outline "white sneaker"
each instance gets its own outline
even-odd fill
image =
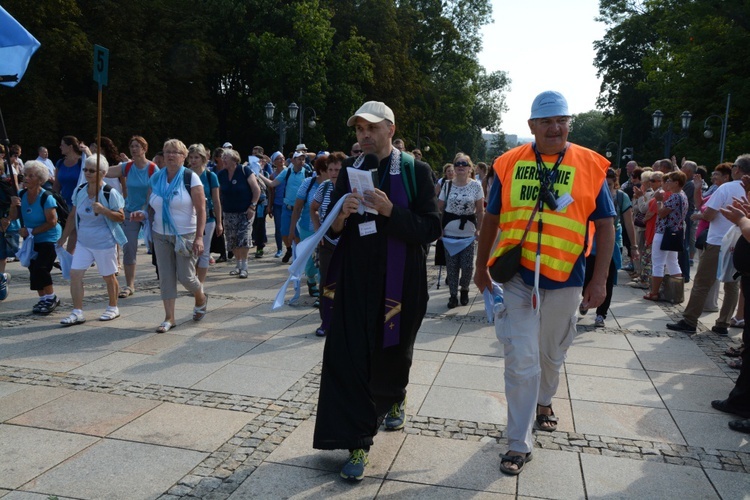
[[[594,326],[597,327],[604,327],[605,325],[605,320],[603,316],[599,315],[597,315],[594,322]]]

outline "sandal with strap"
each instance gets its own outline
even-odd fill
[[[240,274],[240,269],[236,268],[235,269],[230,271],[229,274],[231,276],[239,276]]]
[[[309,281],[307,282],[308,292],[311,297],[319,297],[320,293],[319,292],[318,286],[316,282]]]
[[[120,291],[118,295],[118,298],[126,298],[131,296],[134,294],[134,290],[129,286],[124,286]]]
[[[510,475],[516,475],[520,474],[524,467],[526,463],[532,461],[532,453],[530,452],[523,456],[513,455],[509,455],[510,451],[505,454],[500,455],[501,460],[500,469],[503,472]],[[516,468],[511,468],[503,463],[508,462],[511,464],[516,466]]]
[[[555,415],[551,405],[547,406],[541,405],[537,405],[537,407],[548,408],[550,409],[550,415],[543,414],[537,413],[535,424],[535,428],[538,430],[548,432],[553,432],[557,430],[557,426],[559,419]],[[546,423],[546,427],[544,426]]]
[[[158,328],[157,326],[156,333],[166,333],[173,328],[177,326],[167,321],[163,321]]]
[[[59,306],[61,302],[59,298],[55,296],[55,298],[43,301],[39,306],[38,313],[41,314],[46,315],[50,314]]]
[[[744,346],[742,346],[738,348],[734,347],[729,347],[724,353],[726,356],[735,358],[740,357],[744,349]]]
[[[729,360],[728,359],[727,364],[730,368],[737,369],[741,369],[743,363],[742,358],[737,358],[735,359]]]
[[[116,307],[112,308],[108,306],[99,318],[99,321],[110,321],[115,319],[120,316],[119,309]]]
[[[72,311],[68,317],[64,318],[59,323],[64,326],[71,326],[85,323],[85,319],[83,314],[79,314]]]
[[[645,294],[643,297],[643,299],[653,301],[659,301],[659,294],[657,293],[650,293],[652,292]]]
[[[199,321],[203,319],[207,313],[208,295],[205,295],[205,300],[202,306],[198,306],[194,307],[193,321]]]

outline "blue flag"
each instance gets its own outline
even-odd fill
[[[39,48],[40,44],[33,36],[0,6],[0,84],[12,87],[16,86],[24,75],[32,55]]]

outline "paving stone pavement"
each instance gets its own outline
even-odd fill
[[[479,295],[468,306],[447,310],[447,286],[438,286],[438,268],[430,268],[431,301],[416,344],[407,408],[408,421],[403,431],[378,433],[365,480],[355,486],[339,479],[338,472],[348,452],[325,452],[311,449],[323,344],[313,333],[320,320],[309,296],[298,305],[271,312],[270,305],[288,269],[272,256],[250,261],[247,281],[228,276],[232,263],[213,265],[208,274],[209,313],[202,322],[192,322],[192,300],[184,294],[177,301],[178,326],[166,335],[153,333],[163,314],[150,258],[140,249],[136,295],[120,301],[121,318],[106,324],[95,320],[106,305],[106,290],[93,268],[85,280],[87,323],[66,328],[57,324],[71,309],[69,289],[57,271],[53,276],[63,305],[47,318],[30,314],[35,294],[28,290],[28,272],[16,263],[7,265],[12,278],[9,298],[0,304],[0,493],[4,499],[158,499],[331,498],[750,498],[750,439],[726,428],[732,417],[711,409],[709,400],[726,397],[738,373],[726,365],[723,351],[739,342],[740,330],[732,329],[728,338],[707,331],[693,336],[666,331],[665,323],[679,318],[681,306],[643,302],[641,291],[618,285],[605,328],[593,328],[593,311],[579,321],[579,333],[569,353],[554,406],[560,421],[558,432],[536,432],[534,458],[518,478],[500,474],[498,454],[506,451],[502,349],[485,317]],[[711,328],[717,312],[702,316],[704,330]]]

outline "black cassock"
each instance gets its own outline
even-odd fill
[[[425,313],[428,299],[426,272],[426,247],[441,235],[440,216],[429,166],[417,160],[415,164],[416,196],[408,209],[394,206],[391,216],[353,213],[347,220],[333,260],[339,267],[331,325],[326,338],[313,446],[318,449],[353,449],[369,447],[383,417],[393,404],[401,402],[405,397],[415,338]],[[387,244],[390,235],[406,243],[406,257],[403,288],[399,344],[383,349]],[[353,163],[348,159],[341,171],[331,200],[331,204],[350,191],[346,166]],[[390,156],[379,163],[378,178],[383,180],[379,189],[390,194]],[[375,220],[377,233],[360,236],[360,223]]]

